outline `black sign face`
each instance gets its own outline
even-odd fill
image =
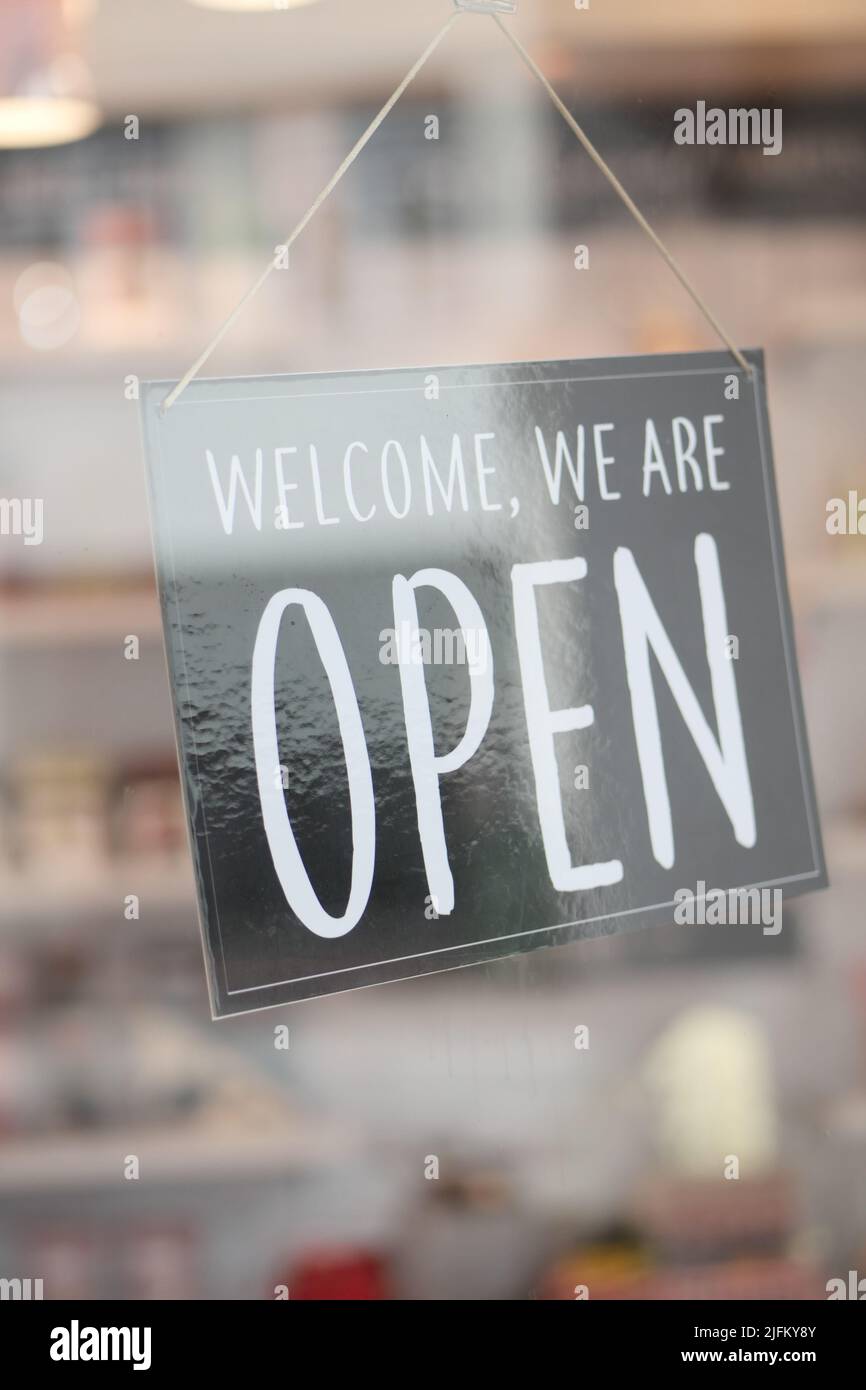
[[[670,920],[734,922],[738,905],[765,934],[783,926],[768,903],[826,883],[792,640],[760,355],[749,378],[725,352],[690,355],[194,382],[164,415],[165,382],[147,386],[144,407],[158,573],[213,1008],[215,1017],[471,964],[516,952]]]

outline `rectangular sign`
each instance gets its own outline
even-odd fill
[[[213,1010],[215,1017],[471,964],[520,951],[673,920],[715,920],[723,932],[744,911],[755,930],[773,935],[782,925],[768,903],[826,883],[792,637],[765,399],[763,355],[753,351],[751,377],[723,353],[192,382],[170,411],[160,410],[171,383],[148,383],[143,401],[158,577]]]

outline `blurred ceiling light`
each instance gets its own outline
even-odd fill
[[[19,330],[22,339],[28,346],[42,351],[54,350],[66,344],[74,335],[80,323],[80,311],[72,279],[67,270],[61,265],[49,262],[39,262],[30,266],[19,275],[13,290],[13,303],[17,314]]]
[[[92,94],[89,70],[75,49],[65,0],[5,0],[0,9],[0,147],[7,148],[59,145],[86,137],[99,125],[100,113]]]
[[[316,0],[190,0],[199,7],[225,11],[248,12],[283,11],[314,3]]]

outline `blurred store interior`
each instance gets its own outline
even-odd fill
[[[582,1285],[595,1297],[824,1298],[827,1279],[866,1268],[866,724],[866,539],[827,535],[826,501],[866,488],[866,10],[859,1],[590,0],[521,0],[514,27],[740,344],[766,348],[777,473],[804,694],[832,888],[791,905],[779,940],[740,930],[672,926],[211,1024],[178,784],[170,701],[154,585],[135,380],[181,376],[446,16],[451,0],[316,0],[242,13],[186,0],[4,0],[0,28],[0,495],[44,498],[45,543],[0,539],[0,1271],[45,1278],[46,1297],[291,1298],[572,1298]],[[464,16],[293,251],[290,274],[274,276],[214,355],[211,375],[500,361],[716,348],[708,328],[488,18]],[[676,146],[672,113],[699,100],[784,110],[784,150]],[[32,117],[18,104],[23,64],[47,107]],[[741,1180],[718,1182],[718,1152],[739,1155]],[[575,245],[589,246],[589,271],[575,269]]]

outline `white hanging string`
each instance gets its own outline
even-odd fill
[[[751,374],[751,366],[732,340],[671,253],[648,222],[609,166],[597,150],[524,46],[496,14],[492,18],[523,61],[542,86],[587,153],[603,174],[637,223],[649,238],[713,329],[729,350],[739,365],[747,374]]]
[[[454,24],[460,17],[460,11],[456,11],[449,18],[432,40],[356,143],[337,170],[270,261],[202,352],[162,403],[161,409],[164,414],[171,407],[204,365],[251,300],[263,286],[278,263],[278,257],[287,253],[376,132]]]
[[[449,18],[430,42],[289,235],[197,358],[165,398],[160,408],[163,414],[171,408],[206,363],[216,348],[316,214],[419,73],[460,16],[470,11],[457,10]],[[603,174],[640,227],[650,239],[708,322],[744,371],[751,375],[752,368],[629,195],[527,51],[495,12],[491,17],[532,73],[536,77],[587,153]]]

